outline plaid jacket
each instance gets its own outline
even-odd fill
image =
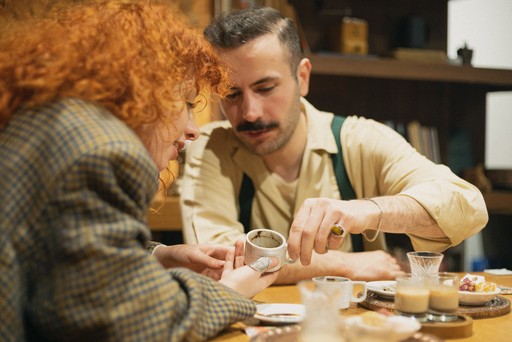
[[[19,111],[6,128],[0,131],[0,341],[40,340],[93,341],[154,341],[203,340],[215,335],[229,324],[252,316],[256,310],[254,304],[221,284],[184,269],[166,270],[143,248],[151,235],[146,223],[146,212],[156,189],[157,170],[149,155],[133,131],[103,109],[88,102],[75,99],[68,99],[36,109]]]

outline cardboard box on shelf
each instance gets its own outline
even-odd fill
[[[355,54],[364,55],[368,54],[368,23],[362,19],[351,17],[344,17],[340,23],[334,25],[332,31],[331,46],[334,51],[346,54]]]

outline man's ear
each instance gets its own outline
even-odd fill
[[[308,94],[309,90],[309,86],[310,76],[312,66],[310,60],[307,58],[303,58],[300,62],[297,69],[297,77],[299,85],[300,95],[304,97]]]

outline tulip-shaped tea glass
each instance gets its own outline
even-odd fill
[[[407,255],[410,265],[412,277],[424,277],[430,274],[434,274],[438,272],[443,258],[443,254],[442,253],[423,251],[417,252],[408,252]]]

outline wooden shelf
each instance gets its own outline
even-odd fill
[[[512,191],[492,191],[494,192],[484,193],[484,198],[487,205],[488,211],[491,214],[504,214],[508,215],[512,214]]]
[[[181,231],[182,227],[181,216],[181,211],[179,205],[179,196],[170,196],[166,198],[164,203],[156,213],[151,211],[148,214],[148,224],[151,230],[155,232],[164,231]],[[490,214],[512,214],[512,191],[495,191],[488,193],[484,193],[484,197]],[[157,208],[163,203],[159,202],[152,207]]]
[[[164,202],[158,202],[153,203],[152,207],[157,210],[156,212],[152,210],[149,211],[147,217],[148,221],[148,225],[152,231],[181,231],[182,227],[181,216],[181,212],[179,204],[179,196],[170,196],[165,198]]]
[[[512,70],[482,68],[436,63],[404,61],[388,58],[350,57],[345,57],[341,55],[333,55],[313,54],[307,57],[311,60],[313,67],[312,74],[375,78],[379,78],[397,80],[408,80],[429,81],[447,83],[457,83],[478,85],[488,87],[489,91],[506,90],[512,90]]]

